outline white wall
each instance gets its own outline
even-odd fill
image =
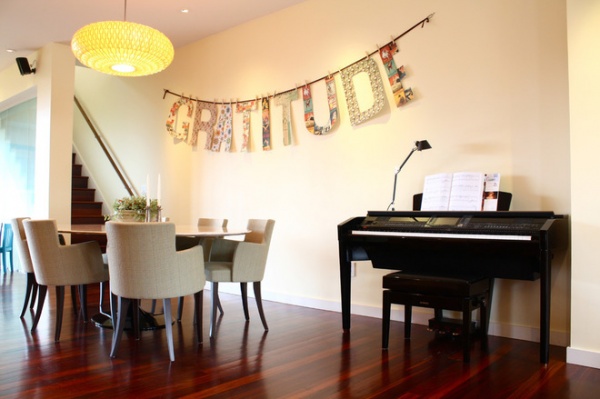
[[[273,218],[277,221],[262,294],[266,298],[339,311],[339,267],[336,225],[351,217],[386,208],[391,198],[394,168],[402,161],[416,140],[428,139],[434,149],[414,155],[399,176],[396,209],[410,209],[412,194],[420,191],[425,174],[470,170],[502,173],[502,190],[514,192],[512,210],[549,210],[570,214],[569,143],[566,22],[565,0],[541,0],[524,2],[415,1],[308,0],[302,4],[251,22],[177,50],[174,64],[157,76],[130,79],[107,77],[90,70],[77,71],[76,92],[98,123],[134,182],[144,185],[146,176],[162,175],[165,215],[179,223],[190,222],[201,216],[230,218],[232,224],[244,224],[247,218]],[[435,11],[435,16],[423,29],[419,28],[400,40],[396,63],[406,66],[405,86],[414,88],[415,101],[398,110],[391,103],[391,91],[385,86],[388,104],[376,118],[355,127],[351,127],[339,75],[336,76],[341,123],[327,136],[312,136],[305,131],[301,101],[293,102],[294,145],[283,147],[278,107],[272,109],[273,151],[260,150],[260,112],[253,113],[253,153],[211,153],[203,150],[204,134],[194,149],[171,138],[163,127],[174,96],[163,97],[163,88],[205,99],[247,99],[276,91],[281,92],[340,70]],[[537,340],[539,289],[537,282],[498,281],[490,327],[493,334]],[[569,257],[559,252],[553,268],[552,343],[568,345],[570,290]],[[361,264],[353,284],[353,312],[380,316],[381,276],[388,271],[372,269],[369,264]],[[318,123],[325,110],[322,82],[313,86]],[[241,141],[240,117],[234,120],[236,149]],[[425,309],[414,317],[423,322],[429,315]]]
[[[435,11],[431,23],[400,40],[396,63],[406,66],[405,86],[413,87],[416,99],[400,110],[391,105],[391,91],[386,87],[388,104],[379,116],[354,128],[350,124],[339,75],[336,76],[342,123],[328,136],[310,136],[303,127],[301,101],[293,103],[295,145],[284,147],[277,108],[272,112],[273,150],[267,153],[260,150],[260,113],[253,113],[254,152],[212,153],[203,150],[204,135],[192,157],[193,182],[191,217],[216,216],[239,220],[251,217],[269,217],[277,220],[264,288],[266,298],[339,310],[339,289],[336,225],[349,217],[363,215],[369,210],[384,210],[390,201],[394,167],[405,157],[415,140],[428,138],[434,149],[414,155],[399,177],[397,209],[410,209],[412,193],[421,191],[424,176],[435,172],[470,170],[502,173],[502,189],[515,194],[512,210],[553,210],[560,213],[570,212],[566,21],[564,1],[494,2],[398,1],[310,1],[227,31],[178,50],[175,61],[163,76],[169,90],[206,99],[251,99],[266,93],[281,92],[345,67]],[[539,288],[536,282],[499,281],[492,318],[492,333],[537,340]],[[564,254],[559,254],[553,272],[552,342],[567,345],[569,320],[569,272]],[[382,271],[361,264],[353,284],[353,311],[379,316]],[[239,150],[242,129],[237,115],[235,139]],[[322,85],[314,106],[324,111]]]
[[[600,270],[598,266],[597,239],[600,233],[600,218],[597,201],[599,193],[596,185],[599,162],[598,158],[600,117],[597,108],[597,94],[600,89],[600,49],[598,45],[600,37],[600,2],[592,0],[569,0],[568,7],[569,66],[571,127],[571,152],[572,156],[571,185],[573,199],[572,206],[572,231],[573,265],[571,289],[572,294],[571,345],[567,353],[568,362],[600,368],[600,340],[597,332],[600,327],[600,298],[598,294],[600,287]]]

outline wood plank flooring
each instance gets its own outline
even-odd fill
[[[538,362],[538,347],[536,343],[490,336],[488,351],[483,353],[478,341],[474,342],[470,365],[463,364],[460,342],[437,338],[422,326],[414,326],[412,341],[403,341],[403,323],[393,322],[389,351],[381,351],[381,320],[353,315],[351,333],[341,332],[341,314],[266,301],[264,305],[270,331],[264,332],[252,299],[250,309],[251,322],[245,323],[239,296],[222,294],[225,315],[221,318],[215,340],[208,339],[209,292],[204,293],[204,342],[198,346],[194,341],[192,329],[192,300],[187,298],[182,322],[174,324],[175,362],[170,363],[164,330],[144,331],[139,342],[127,333],[124,337],[116,359],[109,359],[112,331],[99,328],[76,317],[72,311],[68,290],[61,340],[54,343],[54,291],[52,287],[37,332],[29,333],[33,314],[29,311],[23,319],[18,318],[24,297],[25,277],[21,273],[1,274],[0,299],[0,398],[113,398],[130,397],[161,398],[512,398],[596,398],[600,389],[600,370],[565,364],[565,348],[551,347],[551,360],[546,368]],[[89,288],[89,313],[97,311],[98,288]]]

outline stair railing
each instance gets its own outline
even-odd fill
[[[133,185],[126,176],[122,168],[115,159],[110,150],[99,133],[76,97],[74,97],[74,101],[85,120],[91,130],[111,165],[127,191],[130,196],[138,195]]]

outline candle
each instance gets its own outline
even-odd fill
[[[147,174],[146,185],[146,200],[147,198],[146,205],[148,207],[150,207],[150,183],[149,174]]]
[[[159,206],[160,208],[161,202],[161,178],[160,174],[158,174],[157,189],[157,206]]]

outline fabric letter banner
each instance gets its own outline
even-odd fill
[[[193,146],[197,145],[197,140],[199,131],[205,131],[207,134],[207,138],[205,144],[205,149],[210,149],[210,145],[212,141],[213,131],[215,124],[217,120],[217,105],[214,103],[202,102],[198,102],[197,104],[195,116],[194,121],[194,126],[192,135],[188,143]],[[210,112],[210,117],[208,121],[202,121],[202,110],[206,110]]]
[[[263,151],[271,151],[270,123],[270,114],[269,101],[268,97],[262,98],[262,143]]]
[[[240,152],[248,152],[249,150],[250,126],[251,116],[250,111],[257,110],[257,101],[253,100],[240,103],[237,103],[236,110],[237,113],[242,113],[243,123],[243,138],[241,147]]]
[[[413,98],[412,88],[404,89],[401,81],[405,77],[404,66],[402,66],[398,69],[393,58],[393,54],[397,53],[398,49],[395,42],[392,42],[387,45],[379,49],[380,56],[384,65],[389,83],[392,89],[393,94],[397,107],[404,105]]]
[[[338,114],[335,81],[334,77],[328,76],[326,79],[326,87],[329,112],[329,125],[325,126],[318,126],[315,121],[312,97],[310,85],[305,85],[302,89],[303,97],[305,126],[310,133],[317,135],[327,134],[337,122],[337,116]]]
[[[284,146],[290,145],[292,140],[291,108],[291,101],[296,100],[299,98],[297,90],[294,90],[274,96],[275,104],[282,106],[282,116],[283,142]]]
[[[231,104],[222,104],[220,111],[216,130],[212,140],[212,144],[211,151],[218,152],[222,143],[225,143],[224,151],[229,152],[231,148],[232,136],[232,108]]]
[[[353,126],[357,125],[370,119],[384,108],[385,98],[382,81],[376,62],[369,57],[341,70],[342,81],[351,122]],[[363,72],[367,73],[369,78],[371,89],[373,93],[374,103],[369,109],[361,112],[355,91],[353,77]]]
[[[190,121],[192,117],[194,108],[192,100],[188,98],[181,97],[178,101],[173,104],[170,110],[166,123],[166,127],[169,134],[177,139],[185,141],[188,139],[190,125]],[[187,105],[186,120],[181,122],[181,126],[182,130],[178,132],[179,122],[179,116],[180,108]]]

